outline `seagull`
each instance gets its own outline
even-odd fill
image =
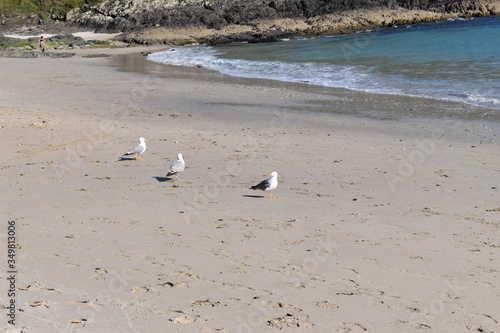
[[[170,170],[168,172],[166,176],[167,177],[174,175],[176,175],[176,178],[179,179],[178,174],[178,173],[182,172],[185,168],[185,162],[181,153],[178,153],[177,156],[177,160],[170,166]]]
[[[255,190],[259,189],[263,191],[269,191],[268,198],[271,199],[277,198],[272,196],[272,191],[277,188],[278,184],[278,179],[277,181],[278,173],[274,171],[270,174],[268,175],[272,177],[265,180],[254,186],[253,186],[249,188]]]
[[[121,156],[124,157],[122,156],[132,155],[133,153],[135,161],[136,160],[142,160],[139,155],[144,153],[146,150],[146,145],[145,141],[149,141],[140,136],[139,140],[139,144],[133,148],[131,149],[126,153]]]

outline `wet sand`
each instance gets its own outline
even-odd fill
[[[1,139],[4,159],[2,170],[2,242],[6,242],[8,220],[16,223],[16,326],[1,322],[8,332],[295,332],[422,332],[498,332],[500,295],[498,282],[500,194],[497,123],[481,118],[483,110],[459,104],[285,84],[269,81],[231,79],[199,69],[170,68],[164,76],[166,67],[145,63],[142,55],[117,59],[81,57],[90,51],[82,50],[73,58],[0,59],[3,79],[0,84]],[[279,184],[271,200],[265,193],[248,189],[274,171],[279,172]],[[149,140],[142,161],[119,157],[136,144],[140,135]],[[180,151],[188,165],[178,180],[164,176]],[[472,119],[438,116],[443,107],[457,113],[478,114]],[[154,48],[108,50],[112,53],[140,53]],[[2,277],[0,289],[5,296],[10,285]],[[9,309],[2,310],[4,320]]]

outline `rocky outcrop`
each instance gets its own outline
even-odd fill
[[[315,35],[333,33],[343,33],[380,26],[385,26],[438,20],[453,17],[484,16],[500,14],[500,0],[318,0],[135,0],[107,0],[85,11],[76,8],[67,14],[67,21],[85,28],[92,28],[99,32],[126,32],[121,38],[127,42],[144,44],[157,43],[174,43],[181,44],[190,42],[209,43],[227,43],[237,41],[257,42],[270,41],[286,37]]]
[[[99,4],[71,10],[66,16],[66,22],[57,22],[29,27],[25,34],[42,31],[55,33],[93,30],[97,32],[125,32],[118,38],[125,42],[140,44],[176,44],[197,43],[220,44],[240,41],[253,42],[265,42],[289,37],[347,33],[367,29],[440,20],[458,17],[500,15],[500,0],[105,0]],[[0,24],[0,30],[6,31],[9,25]],[[17,28],[16,33],[21,34]]]
[[[244,0],[136,0],[107,0],[87,11],[76,9],[68,13],[67,20],[86,27],[92,27],[101,31],[111,32],[122,31],[131,31],[151,27],[167,27],[171,28],[191,26],[196,26],[211,29],[221,29],[230,25],[246,25],[261,20],[296,18],[310,19],[315,17],[342,12],[363,9],[393,9],[400,8],[410,10],[423,10],[445,14],[454,13],[464,15],[490,15],[498,12],[496,1],[481,0],[378,0]]]

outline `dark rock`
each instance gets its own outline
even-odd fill
[[[472,13],[490,15],[492,10],[488,5],[487,0],[452,0],[444,1],[422,0],[306,0],[216,0],[212,2],[197,0],[181,2],[166,1],[160,6],[156,3],[144,1],[141,6],[132,6],[132,0],[108,0],[86,11],[76,10],[68,14],[68,20],[86,27],[91,27],[103,32],[132,31],[139,28],[159,26],[170,27],[200,26],[213,29],[220,29],[231,24],[239,25],[252,23],[258,20],[264,20],[288,18],[309,18],[334,13],[357,9],[393,8],[420,9],[445,13],[459,13],[468,14]]]
[[[104,54],[100,53],[102,54],[92,54],[84,56],[82,57],[85,58],[96,58],[107,57],[111,57],[111,55],[109,54]]]
[[[65,58],[72,57],[76,54],[72,53],[60,52],[51,52],[29,51],[25,51],[14,50],[10,51],[0,51],[0,58],[35,58],[42,57],[61,58]]]

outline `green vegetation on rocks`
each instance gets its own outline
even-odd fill
[[[30,50],[35,50],[39,48],[38,38],[20,39],[11,38],[7,39],[0,39],[0,50],[10,49],[11,50],[19,50],[23,49]],[[47,50],[50,49],[66,49],[71,47],[71,43],[64,41],[57,41],[55,42],[46,42],[45,46]]]
[[[76,37],[71,35],[58,35],[46,38],[45,39],[45,46],[46,50],[63,50],[81,48],[113,48],[117,46],[113,42],[96,40],[86,41],[80,37]],[[0,51],[11,50],[19,51],[28,50],[39,50],[39,42],[38,37],[26,38],[23,39],[19,38],[0,37]]]
[[[100,3],[103,0],[0,0],[0,15],[6,17],[19,17],[27,15],[32,15],[36,14],[49,19],[55,19],[64,18],[67,12],[74,8],[87,7]]]

